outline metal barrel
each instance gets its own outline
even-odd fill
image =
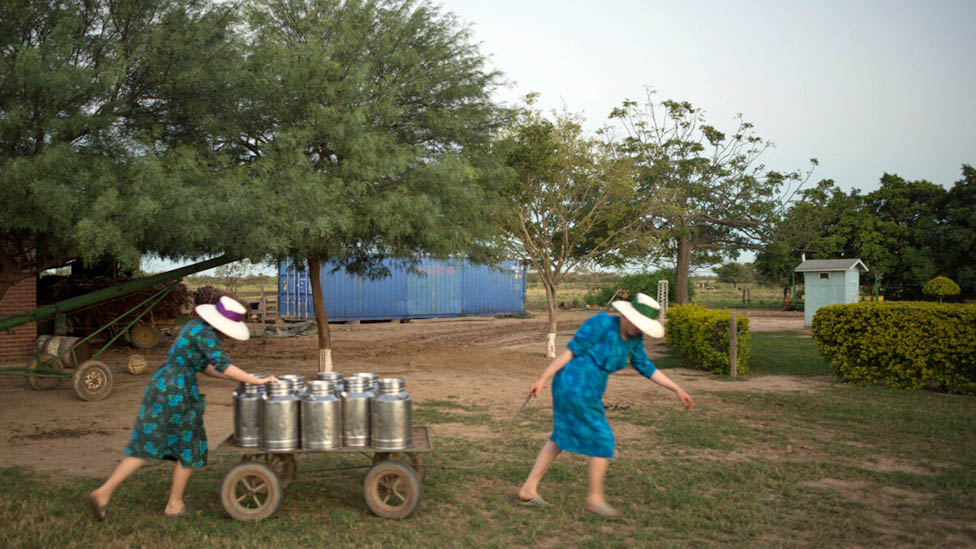
[[[302,398],[301,405],[301,445],[303,449],[312,450],[329,450],[339,448],[342,444],[342,415],[341,400],[335,395],[332,382],[325,380],[314,380],[307,383],[309,389]]]
[[[37,337],[37,346],[38,353],[46,353],[52,356],[57,356],[65,353],[58,361],[63,369],[76,368],[91,357],[91,348],[87,342],[78,344],[81,338],[55,335],[45,335]],[[73,353],[70,349],[74,346]]]
[[[279,382],[266,385],[268,392],[261,397],[261,447],[272,452],[290,452],[296,450],[300,443],[300,401],[291,390],[288,382]]]
[[[290,374],[288,375],[277,376],[279,380],[283,380],[288,382],[291,391],[299,398],[303,395],[306,389],[305,386],[305,376]]]
[[[353,375],[359,377],[364,377],[369,379],[369,390],[375,393],[378,392],[378,381],[380,376],[378,374],[369,372],[361,372]]]
[[[371,406],[371,446],[378,449],[391,450],[402,450],[410,447],[412,443],[411,417],[412,399],[406,392],[404,380],[399,378],[383,378],[378,381],[379,392],[373,399]]]
[[[241,383],[233,393],[234,397],[234,435],[238,445],[244,447],[260,447],[261,403],[261,385],[255,385],[247,383]]]
[[[370,406],[373,394],[369,389],[369,378],[354,376],[344,379],[345,389],[342,394],[342,440],[343,446],[354,447],[368,447],[370,443]]]
[[[343,390],[343,373],[335,371],[326,371],[324,372],[316,372],[317,379],[321,380],[332,381],[334,393],[339,396]]]

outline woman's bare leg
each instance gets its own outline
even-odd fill
[[[148,461],[146,459],[129,456],[125,456],[107,480],[98,488],[92,491],[90,495],[99,506],[103,506],[108,504],[115,490],[123,481],[134,473],[143,465]]]
[[[586,498],[587,506],[606,505],[606,502],[603,487],[605,475],[609,464],[609,458],[590,457],[588,461],[588,490]]]
[[[519,498],[523,500],[529,500],[538,496],[538,485],[561,451],[555,443],[550,440],[542,447],[526,480],[519,490]]]
[[[192,473],[193,469],[184,467],[178,460],[174,466],[170,495],[164,512],[167,514],[175,514],[183,511],[185,504],[183,500],[183,495],[189,479]]]

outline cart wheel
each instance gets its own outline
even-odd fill
[[[42,369],[51,370],[59,373],[63,373],[63,366],[60,360],[52,361],[56,356],[46,353],[41,353],[40,355],[32,359],[27,367],[28,371]],[[60,384],[63,378],[51,377],[38,377],[28,373],[25,377],[29,385],[36,390],[47,390],[57,388]],[[42,366],[46,362],[51,362],[46,366]]]
[[[267,465],[252,461],[245,461],[235,466],[224,476],[219,489],[220,498],[224,509],[233,519],[244,521],[254,521],[266,519],[276,512],[282,502],[283,494],[280,479],[273,469]]]
[[[421,482],[425,482],[427,475],[427,461],[425,455],[419,452],[378,452],[373,455],[372,461],[374,465],[383,461],[389,459],[406,463],[412,466]]]
[[[73,377],[73,385],[76,395],[83,400],[90,401],[102,399],[107,396],[111,389],[112,385],[112,374],[109,368],[102,362],[95,360],[89,360],[82,363],[77,369]]]
[[[418,506],[422,497],[422,485],[418,476],[412,467],[404,463],[392,460],[384,460],[371,468],[367,474],[364,483],[364,494],[367,505],[371,511],[379,517],[398,520],[409,516]]]
[[[274,470],[280,479],[282,491],[286,489],[295,481],[297,466],[294,454],[286,454],[266,453],[264,454],[247,454],[243,456],[242,462],[246,461],[251,462],[258,462],[266,464]]]
[[[144,373],[148,366],[147,360],[142,355],[136,354],[128,356],[127,365],[127,369],[130,374],[137,375]]]
[[[150,349],[156,346],[160,339],[160,332],[158,327],[151,321],[139,321],[129,329],[128,336],[130,343],[135,347],[139,349]]]

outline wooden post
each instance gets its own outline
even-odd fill
[[[737,316],[735,311],[731,311],[730,316],[730,375],[732,377],[736,377],[737,373]]]
[[[260,287],[260,302],[259,307],[260,321],[262,324],[266,324],[266,303],[264,287],[264,280],[262,276]]]

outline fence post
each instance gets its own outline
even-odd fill
[[[737,316],[735,311],[730,312],[730,377],[736,377],[737,373]]]

